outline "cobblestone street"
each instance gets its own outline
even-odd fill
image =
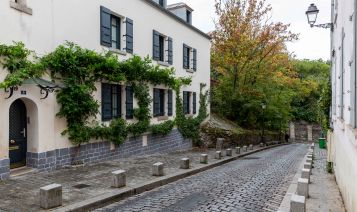
[[[293,144],[291,145],[283,146],[272,149],[251,155],[224,165],[198,174],[145,193],[141,194],[97,210],[98,211],[179,211],[184,212],[191,211],[276,211],[280,204],[292,179],[295,174],[300,163],[307,151],[307,146],[302,144]]]

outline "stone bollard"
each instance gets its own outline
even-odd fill
[[[305,164],[304,162],[304,169],[310,169],[311,171],[312,167],[311,163],[306,162]]]
[[[254,149],[254,147],[251,143],[251,145],[249,145],[249,149],[252,150]]]
[[[247,152],[247,146],[243,146],[243,152]]]
[[[308,198],[308,194],[309,192],[308,187],[309,189],[308,183],[309,185],[308,179],[304,178],[299,178],[298,180],[297,191],[297,195],[304,196],[306,198]]]
[[[232,149],[227,149],[226,152],[226,156],[232,156]]]
[[[222,154],[221,151],[216,151],[215,155],[215,159],[219,159],[218,160],[222,158]]]
[[[311,170],[309,169],[304,169],[306,168],[302,169],[301,178],[309,179],[308,180],[310,184],[310,178]]]
[[[222,150],[223,145],[224,141],[224,138],[217,138],[216,147],[217,150]]]
[[[264,147],[264,144],[262,143],[260,143],[260,147]]]
[[[126,171],[124,170],[119,170],[112,172],[112,178],[111,187],[118,188],[126,186]]]
[[[44,209],[49,209],[63,205],[62,204],[62,186],[59,184],[53,184],[43,187],[40,188],[40,207]]]
[[[304,196],[300,196],[295,194],[293,194],[290,201],[290,212],[305,212],[306,210],[306,200]]]
[[[190,167],[190,159],[188,158],[182,158],[180,161],[180,168],[183,169],[189,169]]]
[[[164,164],[160,162],[156,162],[158,163],[153,164],[152,168],[152,172],[153,176],[163,176],[164,174]]]
[[[240,147],[236,147],[236,154],[240,154],[241,150],[241,148]]]
[[[200,159],[200,163],[203,164],[207,164],[208,162],[208,155],[206,154],[201,154]]]

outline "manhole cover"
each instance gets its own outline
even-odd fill
[[[255,160],[260,159],[260,157],[244,157],[243,160]]]
[[[84,184],[76,184],[78,185],[74,185],[73,187],[78,189],[82,189],[85,188],[90,187],[90,185]]]

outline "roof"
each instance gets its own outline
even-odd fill
[[[190,11],[190,12],[194,11],[193,9],[186,4],[182,2],[177,3],[173,4],[167,6],[167,9],[170,10],[184,7]]]
[[[151,0],[142,0],[145,2],[169,16],[178,22],[179,22],[187,27],[200,34],[204,37],[210,40],[212,38],[209,35],[200,30],[194,26],[190,24],[185,21],[168,10],[164,8],[158,4]]]

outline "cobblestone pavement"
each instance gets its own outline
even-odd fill
[[[0,182],[0,211],[41,211],[39,204],[39,188],[54,183],[58,183],[62,185],[63,189],[63,204],[64,206],[85,200],[117,190],[111,187],[111,172],[116,170],[123,169],[127,171],[127,186],[130,187],[138,185],[157,178],[151,175],[152,164],[156,162],[163,162],[165,165],[165,172],[167,175],[174,174],[178,174],[185,171],[179,168],[179,159],[185,157],[191,158],[191,168],[196,168],[206,166],[199,163],[199,157],[201,153],[206,153],[209,157],[209,163],[215,160],[214,157],[215,150],[204,151],[198,150],[196,151],[189,151],[151,155],[145,155],[138,157],[134,157],[88,165],[81,167],[56,170],[51,172],[29,173],[21,176],[13,177],[9,180]],[[259,147],[253,147],[256,149]]]
[[[300,163],[307,151],[307,145],[301,144],[291,144],[293,145],[282,146],[254,154],[218,167],[181,180],[127,199],[123,201],[110,205],[97,211],[160,211],[177,212],[204,211],[250,211],[254,212],[265,211],[275,211],[277,210],[296,171]]]
[[[311,183],[309,187],[309,196],[310,196],[307,200],[306,205],[307,211],[316,212],[344,212],[345,210],[342,198],[338,187],[333,174],[328,174],[326,164],[327,153],[326,149],[321,149],[315,144],[315,154],[314,167],[312,170],[312,174],[310,178],[311,179]]]

